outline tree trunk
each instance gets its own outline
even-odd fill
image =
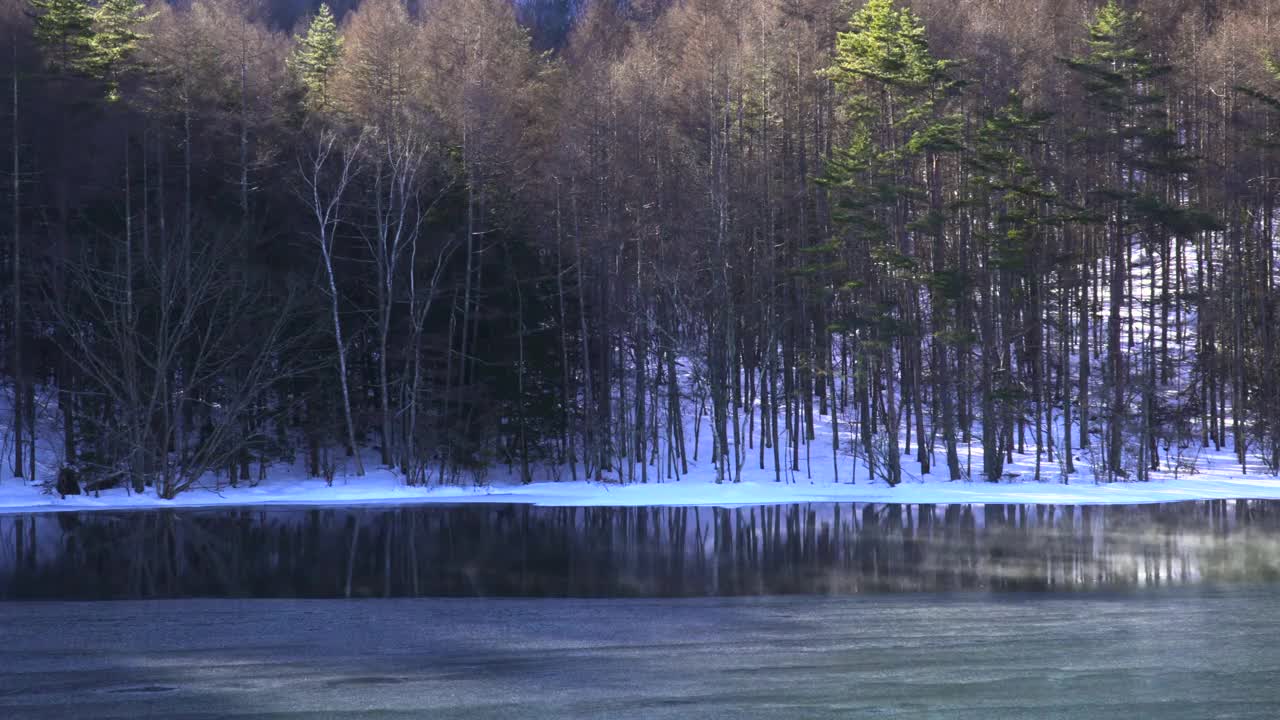
[[[20,201],[21,181],[20,169],[19,78],[17,25],[11,31],[12,49],[12,218],[13,225],[12,240],[12,342],[14,389],[12,413],[13,417],[14,456],[13,473],[15,477],[23,477],[23,433],[25,376],[22,351],[22,323],[21,205]]]

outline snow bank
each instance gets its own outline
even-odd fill
[[[148,494],[131,494],[122,489],[102,493],[100,497],[72,496],[64,500],[11,477],[0,483],[0,513],[235,506],[326,505],[330,506],[484,502],[568,506],[738,506],[803,502],[1031,504],[1136,504],[1211,499],[1280,499],[1280,477],[1232,473],[1227,464],[1231,459],[1227,452],[1206,459],[1208,467],[1199,474],[1139,483],[1096,484],[1086,476],[1072,476],[1066,485],[1056,475],[1041,482],[946,481],[934,475],[909,478],[893,489],[879,481],[869,482],[863,471],[855,484],[832,482],[830,468],[811,480],[798,473],[794,480],[773,481],[773,471],[744,470],[742,483],[715,484],[713,471],[704,464],[679,481],[626,484],[577,481],[540,481],[524,486],[503,477],[484,485],[407,487],[397,473],[378,469],[362,478],[338,478],[332,488],[286,468],[255,487],[190,490],[170,502]]]

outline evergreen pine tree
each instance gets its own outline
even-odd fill
[[[93,15],[93,35],[91,39],[93,72],[107,83],[107,100],[112,101],[119,99],[119,88],[121,76],[129,67],[140,43],[146,36],[139,31],[139,26],[149,21],[155,15],[146,13],[145,5],[138,0],[103,0]]]
[[[892,0],[871,0],[851,17],[850,31],[838,34],[835,64],[827,72],[844,96],[845,116],[850,126],[850,143],[836,151],[823,181],[834,193],[833,219],[856,237],[849,238],[858,249],[850,255],[851,279],[844,287],[860,296],[849,303],[865,330],[861,347],[866,363],[877,367],[887,384],[884,414],[887,439],[885,478],[892,486],[901,480],[897,439],[898,413],[894,388],[894,345],[899,345],[901,362],[911,353],[917,366],[924,361],[919,339],[924,321],[912,296],[921,282],[929,283],[938,302],[933,303],[934,363],[945,365],[949,360],[942,344],[950,310],[948,293],[956,288],[955,278],[945,266],[944,222],[937,157],[960,148],[960,121],[946,112],[946,102],[959,85],[949,77],[950,62],[932,56],[921,20],[907,8],[898,9]],[[942,414],[948,462],[953,478],[959,475],[959,464],[955,449],[954,416],[947,407]],[[922,447],[919,456],[924,473],[929,471],[929,455]],[[933,258],[932,273],[926,271],[923,261]],[[953,398],[945,389],[941,394],[945,404]],[[873,450],[864,431],[869,457]]]
[[[1255,87],[1242,85],[1235,87],[1235,90],[1261,102],[1274,111],[1280,111],[1280,97]],[[1269,57],[1262,60],[1265,68],[1273,81],[1280,82],[1280,61]],[[1280,143],[1271,135],[1262,140],[1271,149]]]
[[[1044,330],[1033,307],[1042,294],[1045,276],[1050,270],[1046,258],[1046,228],[1060,219],[1047,213],[1058,201],[1031,158],[1049,115],[1026,107],[1020,95],[1013,93],[1005,104],[983,118],[976,130],[972,151],[967,155],[970,177],[968,202],[978,218],[973,224],[973,237],[978,250],[978,332],[981,344],[980,400],[982,420],[983,470],[987,481],[998,482],[1004,471],[1004,458],[1013,439],[1013,418],[1026,415],[1028,396],[1006,355],[1012,338],[1025,333],[1040,341]],[[1010,327],[1019,317],[1027,328]],[[1034,345],[1042,352],[1042,342]]]
[[[1260,358],[1257,362],[1262,377],[1275,378],[1280,375],[1280,329],[1276,319],[1280,314],[1280,295],[1276,281],[1270,275],[1270,268],[1274,267],[1276,250],[1271,241],[1261,243],[1262,265],[1267,269],[1253,294],[1263,309],[1259,321],[1262,338]],[[1236,90],[1258,102],[1268,110],[1252,139],[1258,150],[1263,169],[1262,177],[1272,178],[1280,146],[1280,94],[1252,86],[1236,86]],[[1265,408],[1258,420],[1258,439],[1263,447],[1262,455],[1271,472],[1280,472],[1280,383],[1270,382],[1258,395]],[[1271,190],[1262,194],[1261,213],[1264,235],[1269,238],[1273,236],[1273,224],[1275,197]],[[1280,81],[1280,63],[1274,57],[1264,57],[1263,64],[1273,86]]]
[[[34,13],[34,37],[47,53],[49,67],[56,72],[78,75],[92,75],[95,67],[95,54],[93,41],[94,23],[94,11],[85,0],[30,0]]]
[[[335,21],[328,4],[321,4],[292,58],[292,64],[306,91],[308,105],[313,111],[322,112],[327,110],[331,102],[329,87],[332,72],[341,57],[343,40],[338,33]]]
[[[1093,189],[1091,201],[1097,221],[1105,223],[1109,242],[1109,291],[1107,384],[1110,392],[1105,467],[1112,478],[1128,475],[1123,463],[1125,456],[1134,456],[1140,480],[1156,465],[1156,438],[1159,422],[1152,347],[1135,358],[1143,363],[1137,385],[1141,395],[1138,427],[1129,408],[1130,359],[1139,349],[1122,345],[1122,319],[1127,313],[1130,341],[1139,310],[1131,308],[1127,290],[1133,271],[1133,246],[1136,238],[1149,255],[1163,249],[1171,234],[1186,235],[1216,226],[1211,217],[1182,204],[1177,186],[1192,170],[1195,162],[1168,121],[1160,80],[1173,70],[1146,47],[1141,15],[1110,0],[1096,14],[1088,29],[1088,54],[1063,61],[1082,78],[1086,102],[1097,118],[1082,135],[1106,169],[1105,180]],[[1130,433],[1139,436],[1133,452],[1125,452]]]

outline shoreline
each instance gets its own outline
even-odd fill
[[[302,508],[392,508],[430,505],[517,504],[558,507],[744,507],[785,504],[826,503],[1016,505],[1057,505],[1090,506],[1151,504],[1219,500],[1280,500],[1280,478],[1269,476],[1204,477],[1154,480],[1149,482],[1096,483],[1082,477],[1079,483],[1063,484],[1055,482],[907,481],[892,489],[880,482],[872,484],[837,484],[822,481],[786,483],[751,481],[720,484],[696,480],[626,484],[580,481],[545,481],[522,485],[408,487],[386,472],[350,483],[327,486],[319,481],[266,482],[256,487],[192,489],[171,500],[113,490],[98,497],[45,495],[39,487],[19,484],[13,478],[0,485],[0,515],[133,510],[287,509]]]

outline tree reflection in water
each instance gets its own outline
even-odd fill
[[[974,590],[1009,591],[1119,589],[1215,582],[1251,582],[1280,580],[1280,501],[1208,501],[1142,506],[958,505],[809,504],[737,508],[563,508],[510,505],[423,506],[388,509],[254,509],[25,515],[0,516],[0,597],[11,599],[62,598],[67,599],[186,597],[562,596],[607,597],[854,593]]]

